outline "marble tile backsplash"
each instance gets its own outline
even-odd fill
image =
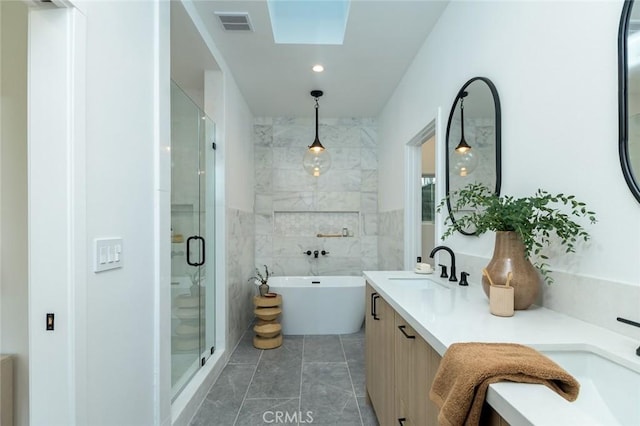
[[[536,304],[638,340],[640,345],[640,329],[617,322],[616,317],[622,317],[634,320],[640,319],[640,287],[633,285],[558,271],[551,271],[555,282],[549,285],[542,284],[540,296]],[[479,284],[481,280],[481,270],[488,264],[490,257],[480,257],[456,253],[458,272],[465,271],[470,273],[469,282]]]
[[[315,123],[313,118],[276,117],[272,118],[256,118],[254,128],[256,197],[255,202],[255,264],[269,264],[276,275],[360,275],[364,269],[377,269],[378,258],[377,171],[377,136],[375,119],[357,118],[320,119],[318,136],[331,155],[332,162],[331,169],[320,177],[312,177],[302,169],[302,159],[307,147],[314,139]],[[316,234],[339,234],[345,226],[353,233],[349,238],[321,238]],[[327,256],[316,258],[302,254],[308,250],[329,251]]]

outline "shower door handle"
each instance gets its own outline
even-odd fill
[[[204,265],[205,261],[205,248],[206,244],[205,239],[199,236],[192,236],[187,239],[186,246],[187,263],[191,266],[200,266]],[[201,250],[200,251],[201,254],[199,259],[195,262],[191,261],[191,241],[198,241],[200,245]]]

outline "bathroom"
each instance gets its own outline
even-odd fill
[[[598,223],[590,229],[593,241],[574,256],[551,259],[556,283],[544,288],[545,306],[638,339],[638,331],[615,321],[616,315],[639,319],[638,292],[640,288],[640,207],[623,180],[618,153],[617,35],[623,1],[584,2],[449,2],[381,111],[364,119],[368,128],[375,128],[370,147],[376,163],[367,163],[367,175],[377,176],[365,192],[367,202],[376,206],[369,223],[360,218],[353,241],[360,238],[360,269],[404,270],[415,258],[404,246],[405,219],[405,145],[433,120],[437,135],[443,135],[448,111],[461,84],[475,76],[488,76],[498,88],[502,107],[502,194],[527,195],[539,187],[555,192],[572,192],[598,214]],[[81,6],[89,21],[86,110],[88,143],[85,162],[87,199],[85,245],[106,234],[123,236],[127,258],[139,267],[96,276],[85,264],[75,272],[87,277],[85,286],[74,289],[66,282],[47,283],[46,277],[30,284],[39,299],[25,304],[20,319],[26,322],[28,305],[32,324],[41,324],[54,299],[56,312],[67,309],[82,323],[76,343],[54,342],[63,349],[55,360],[49,357],[48,335],[34,329],[29,354],[32,396],[31,407],[20,406],[22,426],[30,409],[34,425],[51,407],[85,407],[77,412],[70,408],[53,412],[67,425],[70,416],[94,420],[93,424],[168,424],[171,420],[170,386],[163,372],[169,371],[168,346],[159,336],[168,335],[166,317],[171,273],[161,259],[170,259],[167,182],[156,182],[156,168],[168,173],[168,141],[169,87],[158,83],[169,79],[169,5],[143,1],[131,6],[89,2]],[[220,316],[217,349],[223,353],[232,349],[251,320],[250,298],[255,290],[246,282],[256,265],[275,261],[261,250],[264,224],[259,211],[252,177],[259,168],[255,129],[279,118],[253,114],[223,59],[207,78],[217,88],[204,103],[213,106],[224,93],[225,110],[207,108],[220,133],[218,159],[223,164],[219,208],[217,288]],[[445,242],[456,251],[460,268],[475,269],[490,257],[493,242],[490,235],[479,238],[456,236]],[[50,380],[44,367],[53,365],[75,378],[91,377],[90,381],[79,380],[76,392],[58,392],[62,379]],[[336,255],[331,249],[329,257],[315,260],[300,253],[301,274],[315,271]],[[205,389],[220,368],[208,364],[196,375]],[[329,125],[337,119],[321,99],[321,122]],[[70,366],[67,351],[86,361]],[[73,293],[77,305],[66,309],[65,300]],[[109,206],[136,213],[115,215]],[[107,131],[109,122],[122,122],[120,128]],[[310,117],[313,105],[305,89],[299,95],[308,99]],[[196,4],[185,2],[190,13],[197,14]],[[125,96],[132,101],[125,106],[114,97]],[[132,377],[125,384],[131,391],[122,393],[123,377]],[[113,82],[120,90],[109,90],[104,81]],[[344,269],[355,265],[357,256],[346,256],[351,259]],[[212,38],[205,44],[219,55]],[[132,149],[132,140],[142,141],[139,150]],[[336,93],[325,86],[325,100]],[[57,236],[42,243],[55,246]],[[42,150],[51,141],[42,138]],[[156,217],[161,208],[168,216]],[[107,186],[104,175],[114,178]],[[303,250],[316,248],[305,242]],[[41,170],[50,171],[45,160]],[[116,23],[122,32],[113,33]],[[61,114],[65,109],[49,108]]]

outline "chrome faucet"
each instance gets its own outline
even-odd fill
[[[318,258],[319,252],[318,250],[314,250],[313,254],[314,256],[314,258]]]
[[[436,246],[431,252],[429,256],[430,258],[434,258],[435,253],[439,252],[437,251],[443,250],[447,251],[450,255],[451,259],[451,263],[449,281],[455,282],[457,281],[456,272],[455,256],[454,253],[449,247],[445,246]]]

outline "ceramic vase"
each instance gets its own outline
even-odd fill
[[[493,256],[486,268],[489,275],[495,285],[506,285],[508,272],[512,272],[512,278],[510,282],[510,286],[514,287],[514,310],[525,310],[537,300],[541,284],[540,276],[537,270],[525,256],[525,248],[523,243],[515,231],[496,231],[495,244]],[[485,294],[489,297],[489,292],[490,284],[487,278],[483,275],[482,280],[482,284]]]
[[[259,286],[259,290],[260,296],[265,297],[266,294],[269,293],[269,284],[268,286],[267,282],[262,282]]]

